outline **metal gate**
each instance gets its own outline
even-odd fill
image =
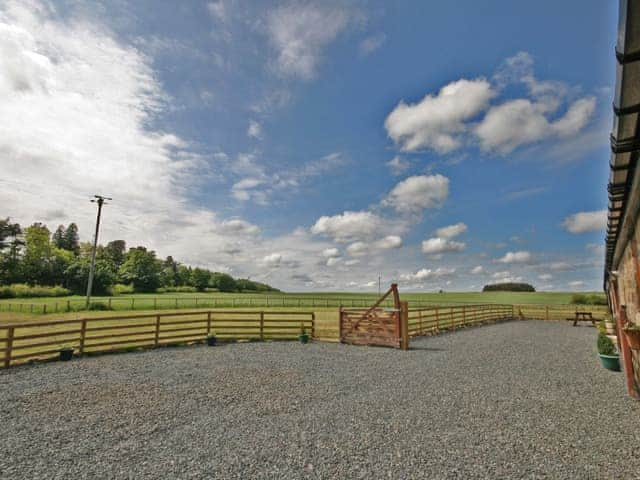
[[[390,289],[371,307],[362,309],[340,307],[340,341],[347,344],[362,345],[384,346],[406,350],[409,344],[408,329],[408,307],[407,302],[400,302],[397,288],[397,284],[392,284]],[[392,295],[394,306],[390,308],[384,308],[380,306],[389,295]]]

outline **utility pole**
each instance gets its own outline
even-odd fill
[[[112,200],[112,198],[106,197],[99,195],[94,195],[94,198],[90,200],[93,203],[97,203],[98,207],[96,225],[94,238],[92,254],[90,269],[87,287],[86,302],[86,308],[89,308],[92,290],[93,281],[95,269],[95,264],[97,247],[101,214],[102,207],[106,200]]]

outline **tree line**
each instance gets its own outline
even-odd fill
[[[61,286],[77,294],[85,294],[93,247],[91,243],[80,242],[77,224],[71,223],[66,227],[61,225],[52,233],[45,224],[37,222],[25,228],[7,218],[0,220],[0,285],[27,284],[33,286]],[[170,256],[160,260],[154,251],[140,245],[127,250],[125,240],[115,240],[97,247],[93,291],[97,296],[126,291],[145,292],[191,290],[204,291],[209,288],[224,292],[264,292],[277,290],[266,284],[245,279],[235,279],[229,274],[192,267],[179,263]]]

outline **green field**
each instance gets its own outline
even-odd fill
[[[102,303],[117,311],[178,309],[187,308],[238,308],[272,307],[325,308],[344,306],[362,307],[370,305],[377,299],[377,294],[347,293],[283,293],[277,294],[193,293],[138,294],[109,297],[93,297],[91,301]],[[509,304],[565,305],[571,302],[572,292],[457,292],[435,293],[400,293],[401,299],[410,302],[411,307],[434,305]],[[67,311],[78,311],[84,308],[84,297],[78,296],[71,297],[4,299],[0,299],[0,312],[33,313],[61,313]]]

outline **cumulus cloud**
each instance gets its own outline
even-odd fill
[[[455,268],[446,268],[440,267],[434,270],[423,268],[415,272],[416,273],[403,274],[399,277],[403,280],[408,281],[422,281],[435,278],[440,278],[450,276],[455,274],[456,270]]]
[[[262,137],[262,127],[260,123],[254,120],[250,120],[247,132],[247,136],[254,139],[260,140]]]
[[[483,266],[480,265],[475,267],[471,270],[471,274],[478,275],[476,274],[480,274],[484,272],[484,270]]]
[[[349,244],[346,249],[350,256],[361,256],[367,253],[369,246],[368,244],[364,242],[359,241]]]
[[[460,252],[464,250],[466,246],[465,242],[460,242],[437,237],[424,240],[422,243],[422,252],[428,255],[439,255],[445,253],[451,253]]]
[[[311,232],[316,235],[323,235],[328,236],[341,243],[368,238],[374,235],[383,228],[384,220],[372,212],[364,211],[345,211],[344,213],[332,216],[323,216],[319,218],[311,228]]]
[[[326,258],[340,257],[340,253],[338,249],[334,247],[330,248],[328,248],[323,250],[322,255]]]
[[[553,279],[553,275],[551,274],[541,274],[537,277],[542,281],[549,281]]]
[[[449,188],[449,179],[443,175],[438,174],[434,175],[422,175],[409,177],[396,185],[382,203],[394,207],[398,212],[405,213],[419,213],[425,209],[430,208],[437,208],[441,206],[448,196]]]
[[[504,256],[497,260],[497,262],[504,263],[528,263],[531,261],[532,257],[531,253],[527,251],[518,251],[516,252],[507,252]]]
[[[583,129],[594,112],[596,102],[594,97],[588,97],[577,100],[571,105],[563,116],[554,121],[549,120],[548,115],[549,105],[541,101],[534,101],[527,99],[516,99],[491,108],[475,130],[480,142],[481,147],[485,150],[495,150],[502,154],[509,153],[521,145],[533,143],[552,137],[568,137],[577,133]]]
[[[374,244],[374,248],[380,249],[382,250],[398,248],[402,246],[403,242],[401,237],[396,235],[390,235],[378,240]]]
[[[607,210],[599,210],[597,211],[579,212],[568,217],[562,222],[562,226],[569,232],[575,234],[579,234],[591,231],[603,230],[606,226],[607,218]]]
[[[576,289],[584,286],[586,282],[578,280],[576,281],[572,281],[568,282],[568,286],[573,289]]]
[[[314,77],[324,49],[346,28],[349,20],[349,14],[347,10],[335,7],[331,8],[317,5],[298,3],[292,3],[277,8],[269,14],[266,23],[269,40],[276,53],[275,67],[282,75],[298,77],[307,80]]]
[[[436,230],[436,235],[439,237],[448,239],[456,237],[467,231],[467,225],[461,222],[459,223],[440,228]]]
[[[429,148],[441,153],[449,152],[461,146],[463,133],[467,130],[464,122],[471,119],[486,109],[495,93],[487,79],[480,78],[473,80],[460,79],[445,86],[436,95],[428,94],[418,103],[410,104],[401,101],[388,116],[385,121],[385,127],[390,138],[401,147],[402,151],[415,151],[420,149]]]

